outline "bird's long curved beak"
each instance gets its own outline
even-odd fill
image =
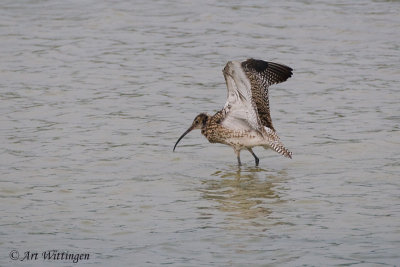
[[[186,135],[191,131],[192,131],[194,127],[192,126],[184,132],[179,138],[176,143],[173,149],[173,151],[174,151],[176,147],[182,138]]]

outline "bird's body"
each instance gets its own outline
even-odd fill
[[[201,133],[208,139],[210,143],[221,143],[232,146],[237,150],[240,150],[246,147],[253,147],[262,144],[263,138],[260,134],[255,131],[244,129],[243,130],[237,129],[236,130],[225,127],[221,122],[224,118],[224,114],[221,110],[212,116],[208,116],[205,126],[201,128]]]
[[[240,150],[247,149],[254,157],[257,166],[259,159],[251,149],[256,146],[262,146],[265,148],[270,148],[287,157],[291,158],[291,152],[286,149],[280,140],[273,127],[269,109],[268,87],[273,84],[282,82],[288,79],[292,74],[292,69],[284,65],[260,60],[250,59],[243,62],[233,61],[228,62],[223,70],[224,75],[228,91],[228,98],[224,108],[212,116],[204,113],[199,114],[193,122],[191,127],[179,138],[175,145],[174,150],[181,139],[193,129],[201,129],[201,133],[212,143],[220,143],[232,146],[238,158],[238,164],[241,165],[240,156]]]

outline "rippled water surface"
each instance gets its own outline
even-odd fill
[[[177,266],[297,266],[301,265],[400,266],[400,1],[184,1],[113,1],[75,0],[71,1],[3,0],[0,4],[0,139],[1,143],[0,166],[0,266],[48,265],[53,266],[77,266],[70,260],[43,261],[40,253],[52,249],[72,253],[88,253],[90,258],[77,263],[96,266],[155,266],[166,264]],[[209,144],[199,131],[190,133],[172,153],[173,145],[199,112],[213,113],[223,107],[226,97],[226,88],[221,71],[228,60],[243,60],[250,57],[278,62],[294,67],[294,76],[286,82],[270,88],[271,111],[274,124],[283,142],[293,153],[293,159],[289,160],[269,150],[255,149],[261,164],[255,168],[252,156],[246,151],[242,152],[243,167],[238,168],[233,150],[221,144]],[[38,259],[24,259],[25,252],[38,253]],[[19,251],[19,260],[11,260],[13,250]]]

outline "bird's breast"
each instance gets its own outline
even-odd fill
[[[265,142],[264,138],[258,133],[254,131],[242,131],[232,130],[224,127],[218,124],[214,124],[209,126],[202,129],[202,134],[207,138],[210,143],[220,143],[236,147],[251,147],[266,143]]]

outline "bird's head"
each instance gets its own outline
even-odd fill
[[[173,149],[173,151],[174,151],[177,145],[183,137],[189,133],[191,131],[195,129],[200,129],[205,125],[207,121],[209,116],[207,114],[203,113],[197,115],[194,120],[191,126],[180,136],[175,145]]]

